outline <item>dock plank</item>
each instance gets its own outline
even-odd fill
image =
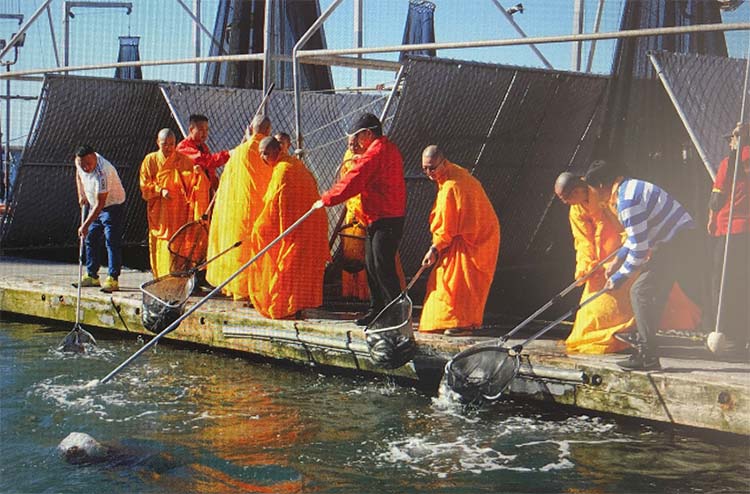
[[[533,342],[524,349],[522,372],[510,386],[512,396],[552,402],[594,412],[614,414],[678,425],[746,435],[750,435],[750,368],[746,355],[734,361],[719,360],[705,350],[700,342],[682,338],[663,338],[662,371],[625,373],[614,364],[622,355],[566,355],[563,343],[552,338]],[[432,386],[439,382],[445,362],[457,352],[488,337],[448,337],[430,334],[417,334],[418,352],[414,361],[392,372],[376,367],[369,358],[362,329],[351,322],[356,314],[315,309],[303,312],[304,320],[267,320],[245,304],[218,297],[206,303],[165,338],[307,365],[319,365],[365,373],[386,374]],[[70,284],[77,279],[78,265],[0,257],[0,311],[70,324],[74,323],[77,290]],[[119,281],[123,291],[106,294],[94,288],[84,288],[82,294],[82,323],[84,327],[151,335],[140,323],[141,299],[140,284],[150,279],[150,274],[125,269]],[[192,297],[188,305],[200,299]],[[584,376],[584,382],[574,376]]]

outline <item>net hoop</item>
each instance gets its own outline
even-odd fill
[[[492,401],[499,399],[517,375],[520,368],[520,354],[516,352],[511,353],[508,348],[498,345],[496,341],[486,344],[475,345],[461,352],[448,362],[445,367],[445,378],[449,387],[464,399],[472,402],[481,399]]]
[[[143,283],[140,287],[142,294],[142,306],[141,317],[144,328],[155,333],[159,333],[182,315],[187,301],[195,286],[196,281],[193,273],[185,272],[171,274]]]

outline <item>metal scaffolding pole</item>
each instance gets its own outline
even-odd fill
[[[18,41],[22,39],[26,31],[30,26],[41,14],[44,10],[48,7],[52,0],[45,0],[45,1],[20,28],[12,37],[4,48],[0,52],[0,59],[2,59],[14,46]]]
[[[528,38],[526,34],[514,20],[512,15],[500,4],[499,0],[491,0],[500,11],[506,19],[516,31],[518,34],[524,38]],[[533,43],[529,45],[530,48],[548,69],[552,69],[554,68],[551,64],[538,49]]]
[[[343,0],[334,0],[328,8],[313,24],[293,47],[292,57],[295,109],[295,126],[297,142],[296,149],[303,149],[303,140],[301,132],[301,81],[299,51],[302,46],[311,38],[313,34],[319,30],[327,18],[333,13]]]

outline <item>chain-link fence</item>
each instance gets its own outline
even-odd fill
[[[661,74],[661,81],[669,92],[685,127],[691,130],[693,144],[698,149],[705,166],[715,175],[719,162],[728,152],[728,146],[723,137],[734,129],[742,114],[744,78],[747,60],[705,55],[670,53],[663,50],[649,53],[650,60]],[[750,114],[750,98],[745,99],[745,118]]]

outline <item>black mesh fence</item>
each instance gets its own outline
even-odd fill
[[[743,96],[744,78],[747,60],[705,55],[671,53],[664,51],[657,51],[649,54],[653,64],[661,74],[661,81],[669,92],[686,128],[691,130],[692,142],[698,150],[704,165],[715,175],[719,162],[728,152],[728,143],[722,137],[732,131],[741,117]],[[745,116],[750,113],[750,98],[745,99]]]
[[[404,89],[391,134],[403,153],[408,187],[408,209],[405,233],[400,252],[407,276],[416,270],[430,242],[428,219],[435,197],[435,187],[421,172],[421,150],[429,144],[439,144],[450,160],[471,170],[482,183],[500,219],[502,234],[499,260],[488,309],[495,312],[523,313],[567,284],[573,271],[572,244],[567,218],[567,208],[554,199],[552,187],[557,174],[566,170],[583,171],[590,161],[598,120],[598,110],[607,82],[606,78],[569,73],[442,60],[412,59],[407,64]]]
[[[90,144],[117,168],[127,194],[127,215],[124,239],[126,245],[143,244],[147,232],[145,206],[139,195],[138,174],[143,157],[155,148],[155,135],[161,127],[176,127],[156,83],[67,76],[46,76],[35,121],[21,161],[10,208],[3,219],[0,241],[4,250],[9,251],[47,247],[77,246],[76,228],[80,220],[75,185],[74,151],[77,146],[84,143]]]

